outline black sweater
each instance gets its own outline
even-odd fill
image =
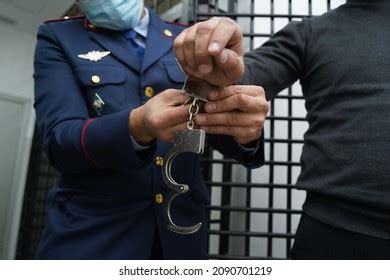
[[[321,16],[297,22],[292,22],[262,46],[245,56],[246,70],[243,83],[263,86],[269,99],[274,98],[279,92],[299,79],[301,83],[305,100],[309,128],[304,137],[304,145],[301,158],[302,171],[296,185],[300,189],[306,190],[308,195],[303,209],[307,214],[330,225],[365,234],[390,239],[390,0],[353,0],[342,6]]]

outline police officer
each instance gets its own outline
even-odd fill
[[[78,2],[87,17],[49,21],[40,26],[35,57],[35,104],[38,127],[43,140],[43,146],[55,168],[61,173],[61,181],[48,194],[48,222],[35,257],[43,259],[203,259],[207,257],[205,205],[209,202],[209,195],[201,176],[198,158],[195,154],[185,154],[173,163],[173,176],[176,180],[190,185],[191,191],[177,199],[173,209],[173,219],[179,224],[185,226],[200,221],[204,224],[199,232],[189,235],[179,235],[166,229],[163,217],[163,205],[168,189],[162,180],[161,171],[165,155],[175,139],[174,132],[185,129],[188,118],[188,105],[183,105],[187,99],[178,89],[182,87],[186,77],[177,64],[172,50],[173,40],[184,28],[180,26],[164,22],[150,10],[144,8],[143,1],[123,0],[82,0]],[[224,94],[240,96],[242,110],[230,103],[222,107],[212,118],[227,118],[226,126],[215,126],[223,135],[209,136],[209,142],[217,149],[251,167],[260,166],[263,158],[261,126],[268,109],[261,87],[238,87],[223,88]]]

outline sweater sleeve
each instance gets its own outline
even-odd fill
[[[300,77],[303,72],[305,64],[305,56],[308,27],[308,19],[301,22],[291,22],[284,28],[273,36],[265,43],[260,47],[245,55],[245,73],[243,78],[239,84],[250,84],[262,86],[265,90],[268,101],[272,99],[281,91],[285,88],[293,84]]]
[[[259,139],[252,142],[248,146],[241,145],[235,141],[232,136],[224,135],[208,135],[208,141],[214,149],[216,149],[223,154],[227,156],[236,160],[248,168],[256,168],[261,167],[264,163],[264,131]]]

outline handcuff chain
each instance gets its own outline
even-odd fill
[[[189,130],[193,130],[195,126],[195,124],[194,120],[195,116],[199,113],[200,108],[198,102],[199,104],[199,100],[198,98],[194,98],[191,105],[190,104],[189,111],[189,120],[187,123],[187,127]]]

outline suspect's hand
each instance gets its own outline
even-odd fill
[[[243,50],[243,34],[238,24],[229,18],[221,18],[215,17],[207,21],[198,23],[191,27],[184,30],[176,39],[174,43],[174,48],[177,60],[188,75],[207,81],[212,84],[226,86],[231,85],[238,81],[244,75]]]
[[[157,138],[164,141],[171,142],[175,142],[175,132],[187,129],[187,126],[189,105],[183,106],[188,97],[183,95],[180,90],[168,89],[152,98],[143,105],[132,110],[129,116],[129,128],[131,134],[137,143],[142,144],[148,143],[154,139]]]
[[[195,119],[196,124],[210,134],[221,134],[233,136],[238,143],[243,144],[249,143],[260,138],[266,116],[269,110],[269,103],[267,102],[263,88],[256,86],[229,86],[231,87],[222,88],[218,91],[211,92],[208,97],[210,101],[205,106],[206,113],[198,114]]]

